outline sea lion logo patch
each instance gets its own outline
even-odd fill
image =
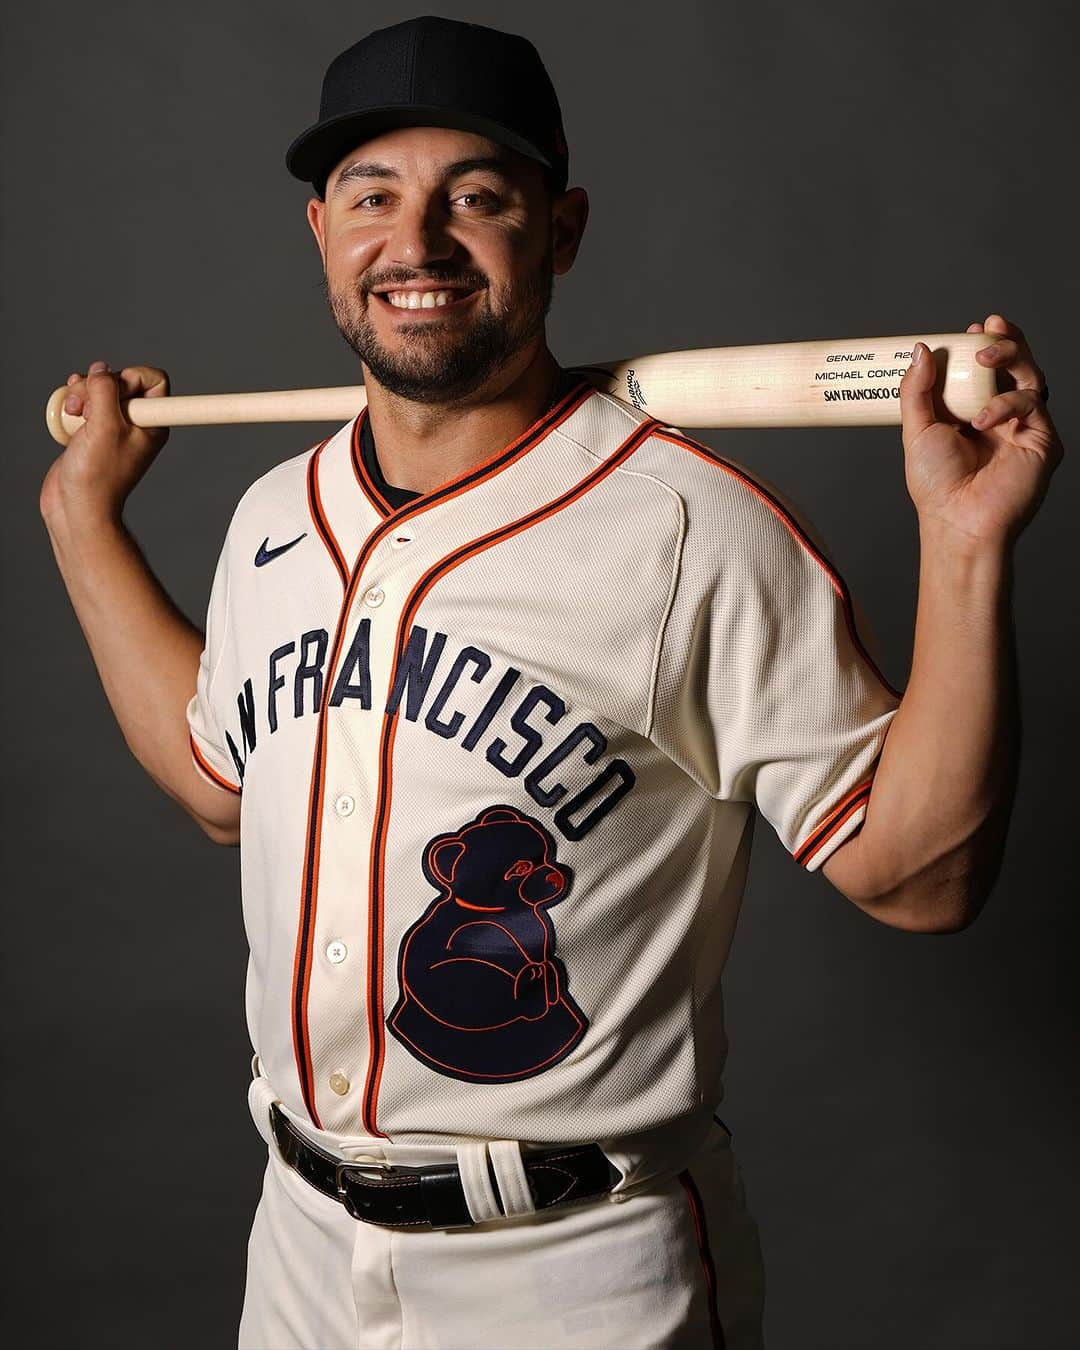
[[[439,894],[403,936],[398,953],[399,999],[386,1021],[390,1031],[417,1058],[441,1074],[473,1082],[508,1082],[539,1074],[564,1058],[583,1035],[589,1023],[568,992],[565,967],[555,954],[556,933],[547,909],[566,899],[572,883],[572,869],[557,861],[554,837],[536,820],[509,805],[490,806],[458,831],[437,836],[424,847],[423,874]]]

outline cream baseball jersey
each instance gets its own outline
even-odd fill
[[[721,1097],[726,1047],[720,981],[743,895],[756,811],[765,816],[796,863],[813,871],[862,824],[877,760],[900,699],[859,641],[850,594],[803,524],[771,488],[693,438],[598,390],[571,369],[554,404],[514,443],[438,489],[392,506],[360,453],[367,413],[253,482],[234,509],[212,583],[197,689],[187,708],[192,754],[200,773],[240,798],[242,904],[250,951],[245,1001],[250,1034],[263,1071],[286,1110],[320,1128],[416,1144],[463,1136],[559,1143],[634,1135],[682,1118],[706,1126]]]

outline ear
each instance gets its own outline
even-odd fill
[[[457,863],[466,851],[466,845],[459,835],[437,839],[428,849],[428,865],[432,874],[448,888],[452,886],[454,870]]]
[[[589,213],[588,195],[582,187],[573,187],[561,194],[552,202],[552,235],[553,269],[556,274],[561,275],[569,271],[573,264],[582,240]]]
[[[326,203],[316,197],[312,197],[308,202],[306,211],[308,222],[315,236],[321,255],[324,271],[326,267],[326,254],[325,231]]]

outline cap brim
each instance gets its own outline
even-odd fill
[[[429,125],[471,131],[497,141],[550,168],[556,167],[547,155],[526,139],[490,119],[463,111],[433,106],[411,105],[406,107],[388,106],[338,116],[316,124],[303,132],[290,145],[285,156],[286,167],[293,176],[318,188],[321,193],[330,174],[343,157],[365,141],[383,132],[404,126]]]

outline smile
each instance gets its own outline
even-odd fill
[[[413,311],[419,310],[428,311],[439,309],[457,309],[468,303],[479,292],[473,291],[465,293],[454,290],[419,291],[405,289],[376,294],[378,299],[392,308]]]

